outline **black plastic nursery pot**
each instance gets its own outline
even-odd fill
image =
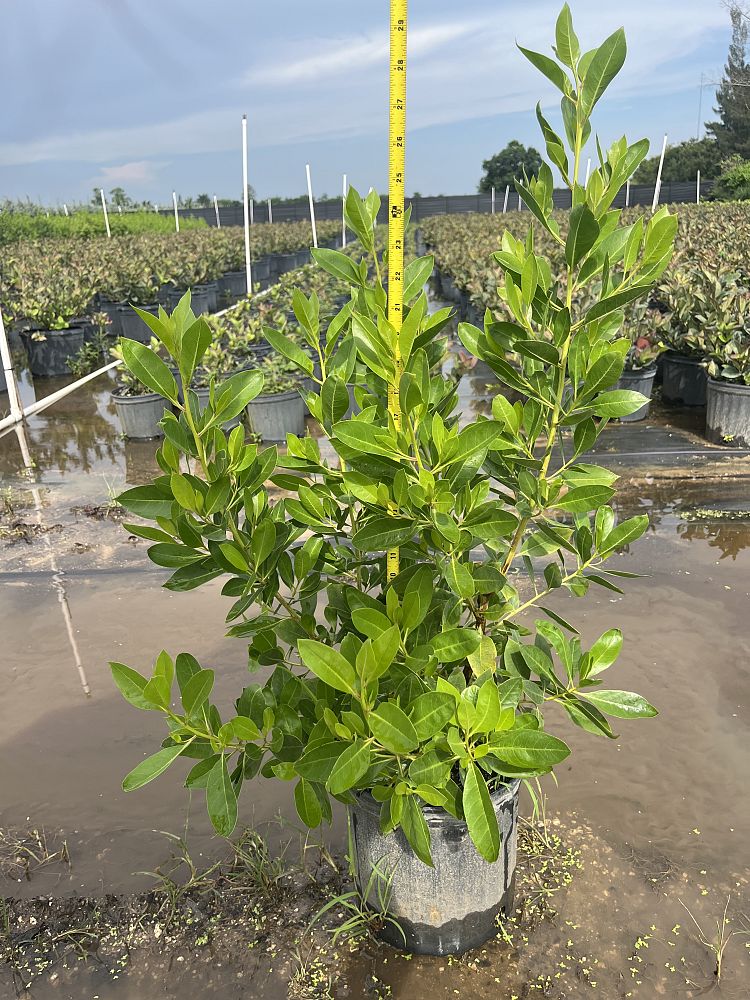
[[[61,330],[22,332],[21,336],[25,347],[32,375],[36,377],[51,377],[71,374],[68,362],[80,351],[84,343],[84,329],[80,326],[71,326]]]
[[[132,305],[125,303],[118,306],[120,336],[146,344],[150,342],[152,334],[151,330],[141,317],[137,313]],[[158,304],[139,306],[137,308],[157,317],[159,308]]]
[[[672,352],[668,352],[663,356],[662,373],[662,397],[665,403],[687,406],[701,406],[706,404],[706,372],[699,359],[680,355]]]
[[[278,254],[273,257],[272,269],[271,274],[277,276],[292,270],[297,267],[297,253],[289,253],[287,254]]]
[[[192,294],[193,298],[197,294],[205,296],[207,304],[206,312],[216,312],[218,308],[218,303],[219,289],[218,282],[206,282],[192,287]]]
[[[271,265],[269,257],[264,257],[252,262],[252,278],[253,282],[266,282],[270,280],[271,274]]]
[[[656,365],[650,367],[623,371],[618,383],[618,388],[639,392],[650,400],[633,413],[620,417],[620,422],[636,422],[644,419],[649,415],[650,403],[656,376]]]
[[[421,805],[430,832],[433,867],[427,866],[415,855],[401,830],[382,836],[379,825],[380,806],[368,792],[358,795],[356,805],[350,807],[357,882],[362,895],[369,889],[369,906],[380,910],[379,898],[385,897],[387,912],[402,930],[386,920],[378,934],[391,945],[412,953],[439,955],[459,954],[480,946],[497,932],[496,917],[501,913],[511,915],[514,900],[519,783],[516,779],[490,793],[501,836],[500,852],[497,861],[489,863],[480,856],[470,838],[466,824],[440,808]],[[385,879],[379,890],[378,879]]]
[[[120,395],[115,391],[112,396],[124,435],[130,440],[147,440],[163,436],[163,432],[159,424],[164,414],[167,402],[162,396],[156,393],[151,393],[135,396]]]
[[[285,392],[258,396],[247,405],[248,422],[252,431],[259,435],[264,442],[285,441],[288,433],[302,436],[305,432],[305,422],[306,406],[297,389]]]
[[[750,448],[750,386],[741,383],[707,379],[706,436],[713,443],[743,448]]]
[[[237,299],[247,295],[247,288],[246,271],[237,271],[227,272],[219,278],[218,284],[220,293],[226,299]]]
[[[97,307],[97,310],[104,313],[108,316],[109,320],[107,328],[107,333],[111,336],[117,338],[121,335],[120,320],[120,309],[124,303],[101,299]]]

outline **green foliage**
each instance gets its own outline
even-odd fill
[[[732,158],[725,166],[712,190],[712,198],[719,201],[745,201],[750,200],[750,161],[737,158]]]
[[[719,121],[706,123],[706,132],[715,139],[721,158],[737,155],[746,160],[750,159],[750,102],[747,97],[750,84],[750,63],[747,56],[748,34],[747,15],[740,5],[733,2],[728,5],[732,24],[732,36],[723,79],[716,93],[716,111],[719,115]]]
[[[401,342],[403,369],[393,362],[397,334],[386,318],[387,261],[374,229],[380,198],[349,190],[346,220],[360,242],[352,269],[336,255],[317,254],[319,266],[349,280],[349,298],[332,318],[321,319],[316,295],[296,295],[294,309],[310,351],[298,367],[314,387],[303,394],[320,437],[287,437],[285,454],[246,443],[240,426],[227,435],[222,424],[263,390],[259,371],[244,372],[211,389],[205,409],[192,391],[162,420],[166,439],[157,456],[163,475],[120,496],[122,506],[152,523],[126,525],[128,531],[151,541],[150,559],[172,571],[164,586],[182,592],[223,577],[230,635],[247,642],[250,671],[264,669],[265,683],[249,683],[224,717],[211,699],[213,675],[187,654],[160,654],[150,677],[114,663],[113,679],[133,706],[162,713],[169,732],[160,752],[125,782],[141,784],[183,756],[195,761],[186,784],[205,789],[209,816],[220,834],[231,832],[244,783],[258,774],[293,782],[300,819],[313,826],[331,818],[331,798],[348,804],[366,790],[380,803],[382,832],[401,828],[418,857],[430,864],[429,832],[421,807],[426,802],[465,820],[477,850],[490,861],[497,858],[501,840],[490,796],[503,782],[547,774],[570,753],[566,743],[545,730],[548,716],[560,711],[585,731],[614,738],[609,718],[644,717],[656,711],[638,694],[603,689],[601,677],[619,654],[621,634],[610,629],[588,649],[556,609],[558,596],[583,597],[591,586],[621,593],[607,560],[646,531],[645,515],[616,523],[612,472],[581,461],[611,416],[630,414],[644,402],[640,394],[614,389],[623,364],[622,306],[643,296],[668,263],[676,220],[663,209],[644,226],[621,227],[611,199],[645,153],[645,145],[616,141],[583,188],[577,180],[590,112],[625,53],[621,32],[581,58],[566,7],[558,24],[559,78],[565,108],[574,210],[566,233],[551,214],[551,170],[518,184],[536,217],[523,240],[506,233],[496,259],[504,276],[499,290],[507,318],[459,328],[464,343],[519,399],[496,396],[491,414],[460,425],[455,380],[443,374],[445,311],[430,315],[421,283],[432,268],[431,258],[410,263]],[[202,324],[193,317],[186,298],[173,314],[147,320],[188,386],[209,345]],[[162,361],[146,347],[123,351],[130,373],[173,399]],[[549,233],[567,260],[559,281],[536,243],[539,232]],[[385,548],[400,545],[400,573],[388,581]],[[402,420],[396,425],[388,409],[389,388],[401,394]],[[567,142],[546,127],[547,145],[562,150]],[[350,386],[355,386],[358,411],[346,419]],[[574,442],[557,454],[563,430]],[[512,572],[521,562],[531,580]]]
[[[513,186],[515,179],[525,173],[528,176],[536,176],[542,164],[542,157],[535,148],[526,146],[517,140],[511,140],[500,152],[483,161],[482,168],[484,172],[479,184],[479,192],[490,192],[493,186],[498,191],[503,191],[507,185]]]

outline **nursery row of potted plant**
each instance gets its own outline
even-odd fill
[[[196,312],[213,311],[247,293],[242,230],[211,230],[207,228],[170,236],[150,235],[84,242],[69,240],[19,244],[5,255],[0,266],[2,308],[6,320],[23,333],[33,375],[67,374],[69,360],[100,332],[101,321],[90,323],[93,312],[107,314],[109,334],[148,339],[148,331],[129,305],[136,304],[155,314],[160,303],[173,308],[188,286],[193,290],[193,305]],[[284,223],[253,228],[253,283],[263,288],[281,275],[309,260],[310,226],[303,223]],[[334,245],[340,238],[337,222],[320,223],[320,243]]]
[[[625,330],[631,342],[621,380],[622,388],[635,388],[649,398],[659,370],[662,375],[662,398],[666,403],[707,407],[706,434],[712,442],[750,448],[750,270],[747,263],[750,252],[750,213],[740,204],[679,206],[677,247],[673,261],[647,303],[624,304]],[[491,216],[441,216],[421,222],[419,239],[436,254],[435,294],[457,304],[461,317],[476,323],[497,293],[497,251],[487,264],[481,261],[482,252],[489,254],[498,246],[501,221]],[[542,231],[541,241],[549,246],[552,274],[559,274],[565,263],[553,239]],[[632,224],[642,224],[649,218],[643,209],[623,212],[621,217]],[[508,225],[512,232],[525,224],[519,213],[507,213]],[[648,405],[624,419],[639,420],[648,416]],[[574,296],[586,305],[579,290]]]

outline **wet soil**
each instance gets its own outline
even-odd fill
[[[30,996],[150,1000],[157,997],[393,996],[403,999],[612,996],[698,996],[715,985],[712,941],[728,900],[726,933],[750,931],[750,798],[746,779],[750,769],[750,517],[750,458],[742,452],[708,446],[699,435],[701,414],[659,409],[642,425],[610,425],[600,441],[596,460],[620,473],[622,513],[649,512],[650,531],[617,560],[618,567],[646,575],[628,582],[625,596],[602,591],[579,603],[563,597],[557,610],[576,621],[588,641],[616,624],[627,639],[611,685],[640,692],[661,709],[659,718],[621,725],[621,738],[610,744],[570,727],[563,717],[548,722],[575,752],[546,790],[565,848],[581,852],[571,881],[550,893],[552,913],[539,923],[510,928],[485,950],[455,961],[411,958],[367,943],[354,953],[300,938],[291,906],[279,905],[275,914],[285,929],[251,948],[258,934],[234,908],[218,914],[226,946],[199,944],[187,937],[168,950],[153,936],[132,950],[138,959],[116,978],[84,942],[85,963],[70,940],[69,962],[87,969],[68,986],[60,969],[42,976]],[[162,739],[160,721],[132,709],[114,692],[106,662],[114,658],[143,669],[163,647],[174,653],[186,648],[217,671],[218,701],[228,704],[247,679],[244,646],[223,637],[225,605],[217,583],[180,596],[160,589],[165,573],[147,562],[144,543],[127,535],[111,497],[155,474],[155,442],[124,442],[109,400],[111,380],[105,376],[30,420],[25,442],[34,467],[28,470],[15,432],[0,438],[0,614],[4,652],[0,678],[0,828],[44,827],[67,845],[71,860],[0,878],[0,894],[20,901],[14,914],[64,928],[68,907],[86,908],[117,895],[111,906],[118,928],[148,909],[153,876],[132,873],[154,871],[168,856],[162,831],[180,832],[189,810],[184,789],[170,775],[128,797],[120,789],[121,776]],[[271,821],[279,815],[294,823],[290,791],[284,783],[259,781],[245,792],[241,821],[266,831],[272,856],[280,850],[289,828]],[[717,997],[750,997],[749,937],[737,933],[727,944]],[[199,868],[224,852],[196,802],[190,809],[188,846]],[[496,389],[489,374],[473,371],[460,384],[466,412],[486,412]],[[345,824],[338,814],[326,840],[336,852],[345,845]],[[26,540],[3,537],[3,529],[16,522],[31,526]],[[12,980],[0,978],[0,996],[13,996]],[[287,985],[302,966],[307,977]]]

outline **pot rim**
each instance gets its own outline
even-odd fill
[[[676,363],[683,363],[692,365],[703,366],[703,355],[685,355],[673,350],[669,350],[663,353],[664,360]]]
[[[302,401],[302,398],[299,394],[299,389],[296,388],[291,390],[286,390],[280,393],[264,394],[257,396],[246,405],[250,406],[254,403],[260,402],[267,403],[277,401],[281,402],[290,400],[293,398],[298,398]]]
[[[750,393],[750,386],[739,380],[718,379],[708,376],[708,385],[717,391],[724,391],[746,393]]]
[[[158,393],[150,392],[137,395],[124,395],[119,390],[123,387],[118,387],[111,391],[110,395],[115,402],[123,402],[127,404],[132,404],[138,402],[152,402],[156,400],[163,400],[165,403],[170,402]]]
[[[656,375],[657,369],[656,361],[652,364],[635,368],[624,368],[621,377],[631,377],[635,379],[640,378],[650,378]]]
[[[52,330],[39,328],[37,329],[19,331],[21,337],[30,339],[35,343],[42,343],[42,341],[33,341],[33,335],[36,334],[42,334],[45,338],[81,332],[79,333],[84,334],[84,326],[76,324],[72,324],[64,328]]]
[[[441,807],[430,805],[424,802],[419,803],[426,820],[433,825],[457,826],[466,827],[466,820],[458,819]],[[494,805],[511,800],[519,795],[521,780],[516,778],[498,786],[494,791],[490,792],[490,798]],[[380,814],[381,803],[377,802],[369,789],[354,792],[356,806],[372,814]]]

